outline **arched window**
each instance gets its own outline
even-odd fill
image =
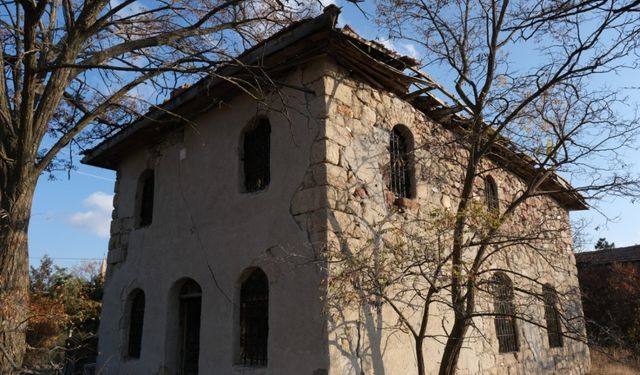
[[[154,198],[154,171],[149,169],[143,172],[140,177],[138,182],[136,208],[136,227],[144,227],[149,225],[152,223]]]
[[[490,176],[486,176],[484,180],[484,185],[485,199],[488,210],[496,213],[499,209],[499,199],[498,194],[497,185],[494,179]]]
[[[502,273],[496,273],[492,279],[492,290],[494,301],[495,324],[496,332],[499,344],[499,353],[519,351],[519,347],[515,314],[515,308],[513,302],[514,296],[512,280],[506,275]]]
[[[253,192],[265,189],[270,184],[270,137],[271,127],[268,119],[264,118],[259,118],[249,129],[244,132],[243,141],[243,151],[242,155],[244,178],[244,187],[247,192]]]
[[[186,280],[180,289],[179,298],[179,333],[178,337],[179,347],[179,363],[181,375],[197,375],[198,371],[200,335],[201,303],[202,294],[200,286],[194,280]]]
[[[129,324],[128,335],[127,356],[131,358],[140,358],[142,342],[145,308],[145,295],[143,291],[139,289],[136,289],[129,294]]]
[[[269,288],[267,276],[261,269],[253,269],[241,286],[240,297],[240,353],[239,360],[240,364],[250,366],[267,366],[267,354],[269,323],[268,315],[269,299]]]
[[[545,316],[548,338],[550,347],[563,347],[563,340],[560,316],[558,309],[558,300],[556,291],[551,285],[543,285],[543,298],[545,306]]]
[[[415,189],[413,159],[413,137],[409,129],[402,125],[396,125],[392,130],[390,136],[390,144],[389,148],[390,156],[390,174],[389,189],[394,193],[397,198],[415,198]]]

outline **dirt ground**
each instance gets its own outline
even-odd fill
[[[589,375],[636,375],[640,374],[640,358],[636,357],[635,358],[627,351],[617,349],[599,348],[591,347],[591,355],[592,369]]]

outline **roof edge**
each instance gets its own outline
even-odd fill
[[[91,149],[84,151],[81,163],[113,170],[115,166],[101,158],[106,152],[126,138],[146,128],[156,125],[159,120],[180,107],[204,94],[211,87],[225,81],[218,77],[209,77],[201,80],[168,100],[140,117],[132,123]],[[323,13],[316,17],[300,21],[288,26],[239,55],[237,60],[245,65],[252,65],[269,55],[279,51],[311,34],[324,29],[331,30],[335,29],[340,12],[340,8],[332,4],[324,8]],[[216,76],[231,76],[240,72],[243,67],[235,66],[222,66]]]

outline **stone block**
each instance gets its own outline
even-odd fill
[[[344,210],[351,199],[349,192],[345,187],[336,187],[329,185],[326,188],[326,199],[329,207],[335,209]]]
[[[119,238],[120,240],[120,236],[116,234],[117,235],[112,235],[109,240],[108,247],[109,251],[118,247],[120,243]]]
[[[348,106],[352,106],[353,89],[347,85],[341,83],[334,80],[331,86],[327,85],[328,90],[327,93],[332,101],[338,101]]]
[[[108,264],[113,264],[123,262],[126,258],[126,247],[115,247],[117,248],[110,249],[108,253],[107,260]]]
[[[400,208],[404,210],[406,210],[413,213],[417,212],[420,207],[420,203],[415,199],[405,198],[397,198],[394,202],[395,205]]]
[[[116,218],[114,218],[111,222],[110,228],[110,232],[111,236],[115,236],[114,235],[121,232],[122,228],[122,223],[120,219]]]
[[[325,161],[335,165],[339,165],[340,161],[340,145],[331,141],[327,141],[325,144],[326,146],[325,157]]]
[[[429,192],[429,188],[427,184],[423,183],[419,183],[416,187],[416,194],[418,198],[423,199],[429,199],[431,194]]]
[[[330,163],[336,165],[338,165],[340,161],[340,146],[336,143],[327,140],[325,141],[317,141],[312,145],[311,156],[311,164],[320,163]]]
[[[303,178],[302,185],[302,189],[307,189],[315,186],[318,184],[311,169],[310,168],[305,174]],[[319,165],[323,165],[321,164],[316,164]],[[313,168],[315,167],[310,167]]]
[[[328,121],[325,126],[323,137],[329,139],[338,144],[344,146],[350,144],[353,138],[350,130],[346,127],[339,126]]]
[[[321,141],[317,141],[313,143],[311,150],[311,160],[310,160],[312,164],[319,163],[321,163],[325,161],[325,155],[326,151],[325,148],[325,144],[326,142]]]
[[[121,218],[122,222],[122,230],[132,230],[134,227],[134,218],[132,217],[123,217],[125,218]]]
[[[356,105],[367,104],[371,102],[372,100],[371,94],[371,90],[369,90],[362,88],[357,88],[359,89],[355,90],[355,95],[357,99],[358,99],[360,103],[353,103]]]
[[[363,124],[373,126],[376,122],[377,116],[375,110],[368,106],[363,106],[361,111],[360,118]]]
[[[355,188],[353,194],[353,196],[359,199],[364,199],[368,198],[369,195],[365,187],[361,186]]]
[[[359,107],[352,107],[348,105],[342,104],[338,104],[336,108],[336,111],[338,114],[347,118],[357,117],[356,114],[355,109]]]
[[[327,215],[323,210],[318,210],[313,213],[309,218],[309,233],[313,235],[316,234],[320,234],[323,239],[326,235],[326,232],[328,228]]]
[[[302,213],[309,212],[328,207],[326,188],[324,187],[313,187],[315,188],[301,190],[296,192],[291,203],[291,211],[294,215]]]
[[[441,199],[441,203],[444,208],[451,208],[451,200],[449,196],[447,195],[443,195]]]
[[[345,169],[341,167],[332,164],[324,163],[313,166],[313,171],[314,179],[318,185],[322,185],[345,186],[347,183],[347,173]]]

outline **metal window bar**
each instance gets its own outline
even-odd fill
[[[485,198],[487,207],[489,211],[497,211],[499,208],[499,203],[497,191],[497,187],[495,183],[491,177],[485,177]]]
[[[411,182],[410,179],[410,170],[409,151],[406,138],[398,129],[394,128],[391,133],[390,138],[390,190],[394,193],[397,198],[406,198],[410,197]]]
[[[246,192],[253,192],[265,189],[270,184],[270,125],[267,119],[260,119],[255,127],[245,132],[243,145],[244,155],[244,166],[245,186]]]
[[[131,358],[140,358],[143,328],[145,307],[145,295],[143,291],[137,289],[131,301],[128,346],[128,356]]]
[[[496,276],[494,279],[493,291],[494,295],[494,311],[496,315],[494,321],[495,322],[496,334],[499,344],[499,353],[515,352],[519,350],[519,346],[517,334],[517,329],[515,317],[515,308],[513,304],[513,288],[510,280],[504,275]]]
[[[240,325],[240,341],[241,351],[240,360],[241,364],[248,366],[267,366],[268,336],[268,281],[266,275],[260,270],[255,270],[243,284],[241,288]]]
[[[557,309],[558,301],[556,292],[554,288],[549,286],[543,286],[543,298],[545,305],[545,316],[549,345],[551,348],[563,346],[563,340],[560,316]]]

